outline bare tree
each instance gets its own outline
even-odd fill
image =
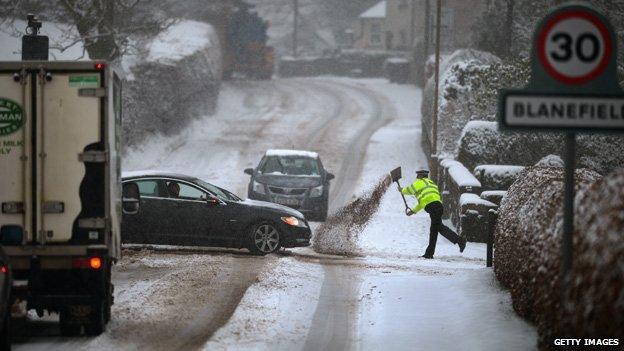
[[[0,21],[6,22],[23,16],[29,12],[41,13],[43,18],[75,25],[78,35],[73,31],[64,34],[63,44],[53,45],[53,48],[63,51],[70,47],[82,42],[85,49],[91,59],[115,60],[132,48],[130,37],[158,33],[171,24],[172,20],[162,15],[164,3],[160,1],[156,3],[143,0],[53,0],[49,1],[35,0],[0,0],[0,8],[3,8]]]

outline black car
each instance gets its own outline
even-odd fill
[[[296,209],[306,215],[307,220],[323,221],[327,219],[330,182],[335,176],[325,170],[318,154],[314,152],[291,150],[267,150],[256,169],[249,168],[244,171],[251,176],[248,191],[248,198],[253,199],[267,201],[287,206]]]
[[[2,247],[0,247],[0,350],[10,350],[11,347],[10,342],[10,333],[9,329],[11,316],[11,299],[12,277],[8,259]]]
[[[213,246],[237,248],[248,248],[252,253],[263,255],[276,251],[281,247],[287,248],[309,246],[311,233],[308,223],[300,212],[287,207],[261,201],[243,200],[230,192],[194,177],[180,174],[149,171],[128,173],[123,175],[123,184],[136,183],[140,193],[140,206],[137,214],[124,213],[121,236],[124,243],[206,246]]]

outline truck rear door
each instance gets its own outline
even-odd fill
[[[39,242],[68,242],[74,235],[74,241],[87,243],[89,239],[96,240],[104,234],[99,231],[106,226],[102,221],[105,216],[105,160],[103,134],[104,127],[102,119],[103,111],[100,99],[92,96],[81,96],[80,89],[98,89],[102,84],[102,78],[99,72],[87,72],[81,73],[62,71],[49,71],[50,80],[44,79],[40,85],[41,103],[38,129],[40,137],[39,178],[42,198],[40,232]]]
[[[88,243],[90,238],[97,241],[103,237],[106,200],[105,187],[105,170],[104,115],[105,105],[98,95],[103,87],[104,73],[96,70],[63,69],[59,64],[51,68],[40,65],[36,69],[33,65],[20,71],[18,76],[13,72],[3,72],[0,76],[0,107],[0,133],[0,175],[2,182],[0,197],[3,207],[0,219],[3,235],[23,232],[23,243]]]
[[[31,123],[27,123],[32,113],[30,102],[32,98],[32,79],[25,79],[15,82],[15,70],[0,72],[0,178],[2,182],[0,189],[0,201],[1,205],[0,218],[0,233],[4,241],[28,241],[32,231],[32,200],[32,188],[26,185],[31,184],[31,163],[27,161],[31,150],[29,142],[31,137]]]

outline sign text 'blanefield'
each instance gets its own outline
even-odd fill
[[[505,110],[508,126],[514,126],[573,127],[606,128],[624,128],[624,98],[592,97],[570,97],[518,95],[507,95],[505,103]]]

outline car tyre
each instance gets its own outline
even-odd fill
[[[266,255],[277,251],[280,247],[281,239],[280,234],[275,225],[269,222],[262,222],[252,227],[250,234],[249,250],[255,255]]]

